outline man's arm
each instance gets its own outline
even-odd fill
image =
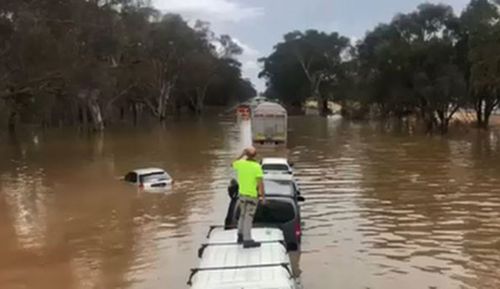
[[[259,178],[258,181],[258,186],[259,198],[264,204],[265,200],[265,195],[263,179],[261,178]]]
[[[265,191],[264,184],[263,180],[264,176],[262,168],[260,164],[257,164],[256,176],[258,187],[259,198],[263,204],[265,201]]]

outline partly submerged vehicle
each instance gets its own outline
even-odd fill
[[[276,144],[274,145],[286,144],[287,138],[287,112],[284,107],[276,103],[268,102],[263,102],[256,107],[252,112],[252,137],[253,143],[262,145],[267,144]]]
[[[171,176],[164,170],[159,168],[144,168],[142,169],[137,169],[126,174],[124,178],[124,181],[131,183],[137,186],[142,189],[147,190],[160,190],[165,189],[173,183]]]
[[[292,176],[287,174],[264,175],[265,203],[261,203],[257,208],[254,218],[254,227],[273,227],[281,229],[284,235],[286,246],[288,250],[299,250],[302,237],[302,223],[299,203],[306,200],[301,194],[298,186]],[[234,194],[237,190],[237,183],[233,179],[228,187],[228,191],[231,197],[225,221],[226,228],[231,228],[236,227],[240,216],[238,196]]]
[[[263,158],[261,161],[262,171],[263,169],[264,174],[288,174],[292,175],[293,173],[293,163],[287,162],[289,161],[285,158]]]
[[[197,268],[192,269],[188,282],[192,289],[252,289],[256,288],[289,289],[297,289],[298,287],[294,278],[290,261],[284,242],[284,236],[280,230],[275,228],[252,228],[252,238],[261,243],[260,247],[245,250],[242,245],[237,243],[237,230],[224,230],[220,227],[214,226],[209,229],[206,242],[202,244],[198,252],[200,262]]]

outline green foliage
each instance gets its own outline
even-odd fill
[[[104,125],[133,114],[135,121],[139,112],[162,120],[176,108],[195,106],[194,112],[200,113],[209,98],[212,103],[224,105],[237,100],[239,95],[254,96],[256,91],[241,77],[241,67],[234,57],[242,53],[242,49],[228,35],[216,36],[207,23],[200,23],[191,28],[179,15],[163,15],[149,6],[148,1],[130,0],[69,0],[65,1],[49,0],[19,0],[15,1],[0,1],[0,99],[5,115],[0,115],[8,120],[12,130],[18,120],[46,125],[73,124],[90,124],[96,129],[102,129]],[[218,99],[221,87],[228,91]]]
[[[342,67],[342,58],[349,48],[349,40],[346,38],[336,33],[328,34],[314,30],[309,30],[304,33],[297,31],[289,33],[284,36],[284,42],[278,43],[275,47],[275,51],[269,56],[260,60],[263,64],[263,70],[259,76],[267,79],[269,91],[267,96],[279,99],[286,103],[297,105],[303,104],[306,98],[313,97],[322,103],[327,97],[328,93],[327,88],[331,89],[338,86],[345,70]]]
[[[500,102],[500,21],[499,7],[488,0],[472,0],[461,16],[455,15],[451,7],[447,5],[424,3],[411,13],[396,15],[390,23],[378,25],[351,49],[347,39],[335,33],[328,34],[323,32],[309,31],[305,33],[293,32],[285,35],[285,41],[276,45],[273,53],[262,60],[264,66],[261,74],[268,82],[268,94],[289,103],[299,105],[311,96],[320,99],[329,98],[343,103],[345,110],[355,107],[359,112],[346,111],[346,115],[360,115],[359,110],[366,115],[371,111],[383,117],[394,117],[401,118],[410,114],[416,115],[424,121],[429,132],[437,130],[446,133],[450,121],[459,108],[474,108],[478,117],[478,125],[486,127],[492,111]]]
[[[498,52],[500,49],[500,17],[498,6],[485,0],[473,0],[464,12],[461,18],[463,25],[464,35],[467,40],[467,46],[465,50],[467,57],[467,67],[469,74],[469,80],[470,103],[476,111],[477,119],[479,127],[488,127],[489,118],[493,110],[500,102],[500,56]]]

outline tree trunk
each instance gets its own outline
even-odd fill
[[[196,89],[196,95],[195,112],[197,116],[201,115],[204,107],[204,103],[207,87],[202,88],[204,89]]]
[[[133,123],[135,127],[137,125],[138,115],[137,109],[137,105],[136,103],[132,103],[132,107],[133,119]]]
[[[434,116],[433,112],[430,112],[426,109],[424,109],[423,112],[423,118],[426,130],[426,134],[432,134],[434,131],[437,123],[435,115]]]
[[[93,129],[96,131],[103,131],[104,129],[104,124],[101,112],[101,110],[97,102],[93,101],[89,101],[88,105],[91,113],[93,124]]]
[[[160,91],[158,97],[157,107],[156,110],[156,114],[161,123],[162,122],[166,120],[168,104],[169,102],[173,85],[171,82],[166,82],[161,85]]]
[[[475,105],[476,117],[476,123],[477,127],[482,128],[483,128],[484,124],[483,119],[483,100],[481,99],[477,101]]]
[[[489,127],[489,125],[490,117],[494,108],[491,108],[487,106],[485,106],[485,110],[483,114],[484,116],[482,126],[481,128],[486,129],[490,128]]]
[[[315,99],[317,100],[318,112],[321,116],[327,116],[329,112],[328,109],[328,99],[322,96],[319,90],[319,86],[321,81],[317,80],[315,80],[313,84],[313,94]]]
[[[88,122],[89,124],[88,118],[89,120],[89,114],[86,106],[82,106],[84,107],[81,107],[82,115],[82,124],[83,128],[87,129],[88,127]]]
[[[13,110],[10,113],[8,120],[8,129],[9,133],[15,133],[16,129],[17,111]]]
[[[100,93],[100,91],[96,90],[94,90],[89,93],[87,100],[87,103],[89,110],[91,114],[93,125],[93,130],[96,131],[103,131],[104,129],[104,124],[101,109],[97,100]]]
[[[443,133],[443,135],[448,133],[449,125],[449,119],[446,119],[442,120],[440,124],[440,129],[442,135]]]
[[[120,106],[120,121],[121,121],[123,122],[125,118],[125,108],[122,106]]]

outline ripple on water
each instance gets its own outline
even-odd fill
[[[484,176],[478,177],[481,173],[471,153],[474,146],[468,141],[458,143],[421,138],[401,143],[397,137],[363,133],[352,127],[348,130],[339,129],[339,138],[313,144],[310,148],[302,144],[311,140],[299,139],[295,147],[291,149],[296,167],[296,176],[306,201],[302,206],[304,237],[302,267],[328,261],[328,265],[323,274],[307,267],[302,268],[304,284],[313,284],[315,288],[330,288],[312,280],[321,275],[325,283],[350,284],[347,288],[401,288],[388,280],[400,280],[399,284],[410,284],[409,288],[495,288],[500,281],[499,273],[500,263],[500,196],[500,171],[486,170]],[[328,150],[331,154],[324,154],[321,150]]]

